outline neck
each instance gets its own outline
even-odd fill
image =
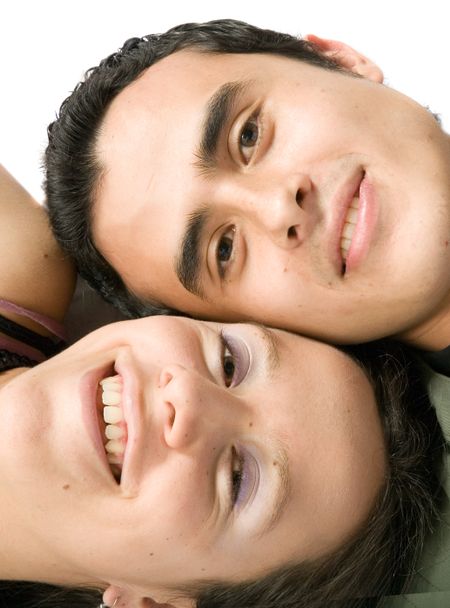
[[[397,336],[398,339],[422,350],[435,351],[441,350],[450,345],[450,292],[445,301],[438,311],[429,318],[417,325],[413,328]]]

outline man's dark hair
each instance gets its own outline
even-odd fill
[[[137,79],[145,69],[167,56],[182,49],[190,49],[207,53],[269,53],[297,59],[326,69],[341,70],[339,66],[322,54],[309,42],[290,35],[263,29],[235,20],[218,20],[202,24],[192,23],[177,26],[164,33],[129,39],[120,50],[104,59],[99,65],[87,71],[84,80],[78,84],[73,92],[62,104],[57,119],[47,127],[49,141],[45,154],[45,188],[50,219],[56,237],[61,245],[76,261],[80,274],[108,301],[115,305],[126,316],[132,317],[173,312],[157,302],[142,302],[129,290],[113,267],[109,264],[95,246],[92,233],[92,215],[96,195],[103,169],[96,155],[96,143],[106,111],[114,98],[128,85]]]
[[[426,538],[437,524],[442,493],[439,477],[445,442],[433,408],[419,379],[416,363],[402,345],[384,342],[344,348],[365,370],[374,389],[383,429],[387,459],[386,478],[375,504],[365,523],[342,547],[321,559],[295,564],[286,564],[256,580],[232,583],[223,580],[194,582],[174,591],[174,597],[192,598],[197,608],[372,608],[382,605],[384,596],[405,593],[415,573]],[[6,583],[0,593],[0,606],[13,606],[49,608],[70,607],[98,608],[99,592],[68,590],[30,583]],[[35,603],[1,603],[6,591],[20,598],[20,593],[34,594]]]

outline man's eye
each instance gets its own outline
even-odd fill
[[[232,256],[233,252],[233,248],[234,234],[235,230],[233,226],[225,232],[220,238],[217,244],[216,255],[217,262],[219,274],[222,278],[225,276],[227,268],[228,263]]]
[[[217,255],[219,262],[224,262],[229,261],[232,253],[233,244],[233,240],[230,236],[224,235],[220,240],[218,246]]]
[[[258,142],[259,136],[259,127],[257,121],[253,118],[246,122],[239,136],[239,148],[245,162],[249,162],[253,153],[252,147],[253,149]],[[249,148],[251,150],[245,150]]]
[[[240,135],[240,142],[241,146],[246,147],[253,147],[256,143],[258,139],[259,131],[258,125],[254,120],[250,120],[245,124],[243,129]]]

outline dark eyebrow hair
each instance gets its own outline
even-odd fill
[[[194,154],[196,159],[193,165],[203,173],[208,173],[217,166],[216,155],[219,141],[237,99],[251,81],[237,81],[223,84],[212,94],[207,104],[204,118],[201,129],[200,142]],[[175,271],[181,283],[187,290],[203,299],[206,299],[201,286],[201,276],[202,266],[200,262],[200,245],[209,213],[208,207],[204,205],[193,211],[188,217],[186,225],[179,247],[179,253],[176,257],[175,264]]]
[[[195,167],[206,173],[216,166],[216,156],[219,140],[236,100],[250,83],[246,81],[227,82],[218,88],[208,101],[201,131],[200,142],[194,154],[197,159],[194,164]]]
[[[201,273],[200,254],[200,244],[205,225],[209,215],[209,210],[206,206],[202,206],[188,216],[187,224],[181,242],[179,249],[180,253],[177,257],[175,263],[175,271],[181,283],[187,290],[203,299],[205,299],[201,285],[200,277]]]

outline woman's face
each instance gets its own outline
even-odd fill
[[[0,478],[17,509],[21,524],[41,543],[42,549],[58,553],[80,582],[112,583],[163,599],[166,589],[199,579],[246,579],[290,560],[302,561],[332,550],[357,529],[369,512],[384,477],[385,457],[381,427],[371,386],[359,366],[335,348],[291,334],[251,325],[221,325],[171,317],[156,317],[113,324],[94,332],[57,357],[10,380],[1,390],[3,441],[0,448]],[[103,389],[98,386],[103,377],[120,376],[113,400],[122,419],[115,451],[125,450],[122,464],[112,466],[115,476],[122,468],[120,484],[115,480],[103,449],[105,424],[98,421]]]

